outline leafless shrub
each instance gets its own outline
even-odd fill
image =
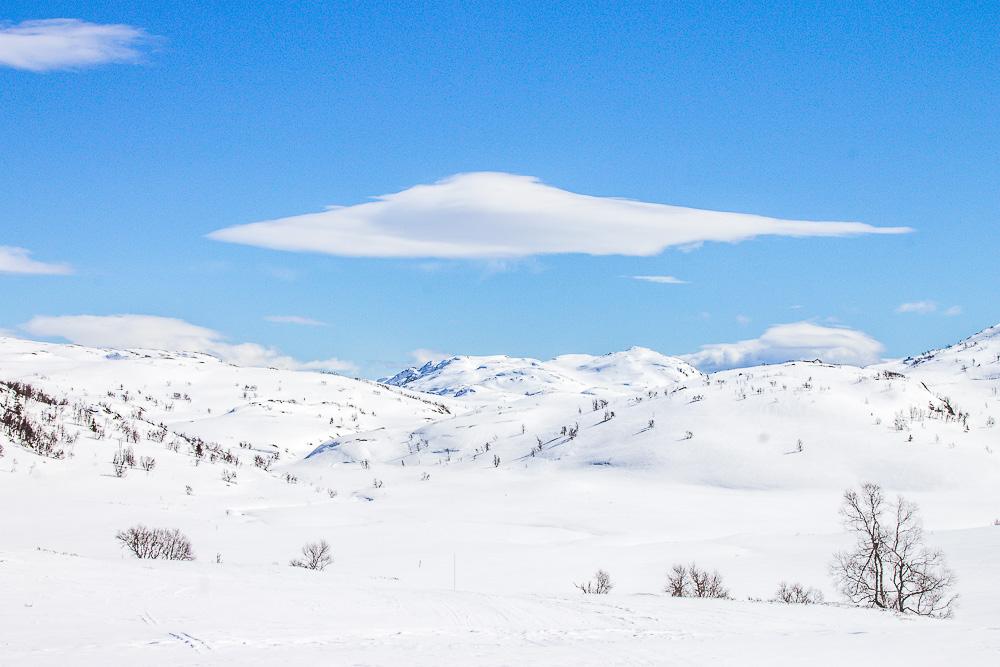
[[[954,575],[946,566],[942,551],[927,549],[923,543],[923,531],[916,505],[899,496],[894,503],[888,503],[879,485],[868,483],[863,485],[860,492],[849,490],[845,492],[841,512],[845,526],[857,537],[853,550],[837,553],[830,569],[841,593],[855,604],[927,616],[950,617],[957,596],[950,593],[955,581]]]
[[[182,560],[187,561],[194,560],[194,555],[190,541],[178,529],[148,528],[141,523],[124,531],[119,531],[116,535],[116,539],[139,559],[153,559]]]
[[[274,460],[271,456],[264,456],[258,454],[254,456],[254,465],[259,468],[265,471],[269,471],[270,470]]]
[[[237,480],[237,472],[234,470],[223,470],[221,477],[223,481],[229,484],[235,484]]]
[[[576,583],[573,585],[584,594],[608,594],[614,585],[611,581],[608,573],[600,568],[595,574],[593,580],[582,583]]]
[[[781,582],[775,594],[773,601],[791,604],[821,604],[824,599],[822,592],[814,588],[806,588],[798,583],[787,584],[786,582]]]
[[[112,461],[113,471],[115,477],[122,478],[127,474],[128,466],[124,452],[119,449],[115,454]]]
[[[297,558],[290,561],[290,565],[294,567],[299,567],[314,570],[324,570],[333,560],[330,547],[326,540],[321,540],[318,542],[308,543],[302,547],[302,558]]]
[[[144,471],[148,472],[155,468],[156,464],[156,458],[145,456],[139,458],[139,465]]]
[[[673,566],[669,574],[665,591],[674,597],[715,598],[724,599],[729,599],[729,592],[723,584],[722,578],[718,571],[709,572],[701,569],[694,563],[688,566],[678,564]]]

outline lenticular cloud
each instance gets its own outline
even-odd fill
[[[777,219],[754,215],[703,210],[617,198],[584,195],[549,186],[532,177],[493,172],[459,174],[430,185],[419,185],[357,205],[333,207],[321,212],[228,227],[208,234],[211,239],[279,250],[316,252],[342,256],[385,257],[488,258],[574,253],[593,255],[652,256],[671,246],[690,246],[709,241],[734,242],[765,235],[800,237],[906,233],[909,227],[878,227],[856,222],[815,222]]]

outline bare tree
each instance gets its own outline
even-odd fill
[[[696,563],[686,566],[678,564],[673,566],[669,574],[665,591],[674,597],[714,598],[729,599],[729,591],[725,587],[719,571],[710,572],[699,568]]]
[[[119,531],[115,538],[138,558],[143,559],[194,560],[194,554],[190,540],[177,529],[150,529],[140,523],[124,531]]]
[[[595,573],[594,580],[586,582],[582,584],[574,584],[583,594],[608,594],[614,586],[610,579],[610,575],[601,568]]]
[[[308,543],[302,547],[302,558],[297,558],[290,561],[291,566],[314,570],[324,570],[333,560],[330,547],[326,540],[321,540],[318,542]]]
[[[678,564],[673,566],[668,576],[667,584],[664,591],[675,597],[686,597],[686,592],[690,592],[690,586],[687,568],[682,565]]]
[[[775,594],[773,601],[791,604],[821,604],[824,599],[822,592],[814,588],[807,588],[798,583],[789,584],[785,582],[781,582]]]
[[[923,543],[923,530],[916,505],[900,497],[893,503],[887,502],[879,485],[866,482],[859,492],[852,490],[845,491],[841,512],[845,525],[856,537],[854,549],[836,553],[831,569],[840,592],[854,604],[928,616],[950,617],[957,596],[950,593],[955,581],[954,575],[946,566],[942,551],[927,549]]]

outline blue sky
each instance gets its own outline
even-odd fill
[[[688,3],[583,3],[545,7],[516,3],[280,3],[86,3],[6,2],[0,16],[9,32],[32,20],[70,18],[96,25],[130,26],[144,32],[108,60],[37,68],[8,60],[0,71],[0,246],[27,249],[35,260],[72,266],[66,276],[0,271],[0,328],[18,334],[70,340],[77,329],[25,325],[38,316],[137,314],[175,318],[212,332],[207,338],[266,346],[301,360],[338,358],[375,377],[412,362],[413,350],[548,357],[565,352],[601,353],[640,344],[669,353],[695,352],[702,344],[756,339],[774,325],[798,322],[860,330],[883,343],[885,356],[900,356],[947,344],[1000,320],[996,306],[1000,165],[1000,9],[982,3],[833,6],[829,3],[723,3],[707,8]],[[356,204],[463,173],[482,171],[526,175],[568,192],[795,220],[856,221],[876,227],[912,227],[913,233],[800,238],[763,235],[733,243],[709,241],[694,249],[673,244],[651,254],[594,254],[593,247],[616,240],[614,226],[570,228],[567,252],[532,254],[533,231],[513,230],[523,254],[502,257],[374,256],[288,251],[208,239],[217,230]],[[628,276],[676,276],[687,284],[651,283]],[[311,318],[325,326],[270,321],[269,316]],[[493,224],[487,215],[467,222],[472,231]],[[415,213],[400,224],[423,224]]]

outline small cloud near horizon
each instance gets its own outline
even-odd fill
[[[866,333],[845,327],[829,327],[807,321],[771,326],[758,338],[726,343],[703,345],[698,352],[679,356],[704,371],[713,371],[757,365],[790,361],[819,359],[828,363],[864,366],[879,362],[884,351],[884,346]]]
[[[425,348],[421,348],[411,351],[410,355],[414,362],[419,365],[423,365],[431,361],[439,361],[453,357],[455,355],[434,350]]]
[[[220,332],[175,318],[132,314],[102,315],[36,316],[18,328],[32,335],[49,338],[60,338],[75,344],[92,347],[128,349],[155,349],[169,351],[206,353],[237,366],[270,367],[290,370],[337,371],[356,371],[354,363],[334,358],[302,361],[283,354],[275,348],[254,343],[232,343]]]

